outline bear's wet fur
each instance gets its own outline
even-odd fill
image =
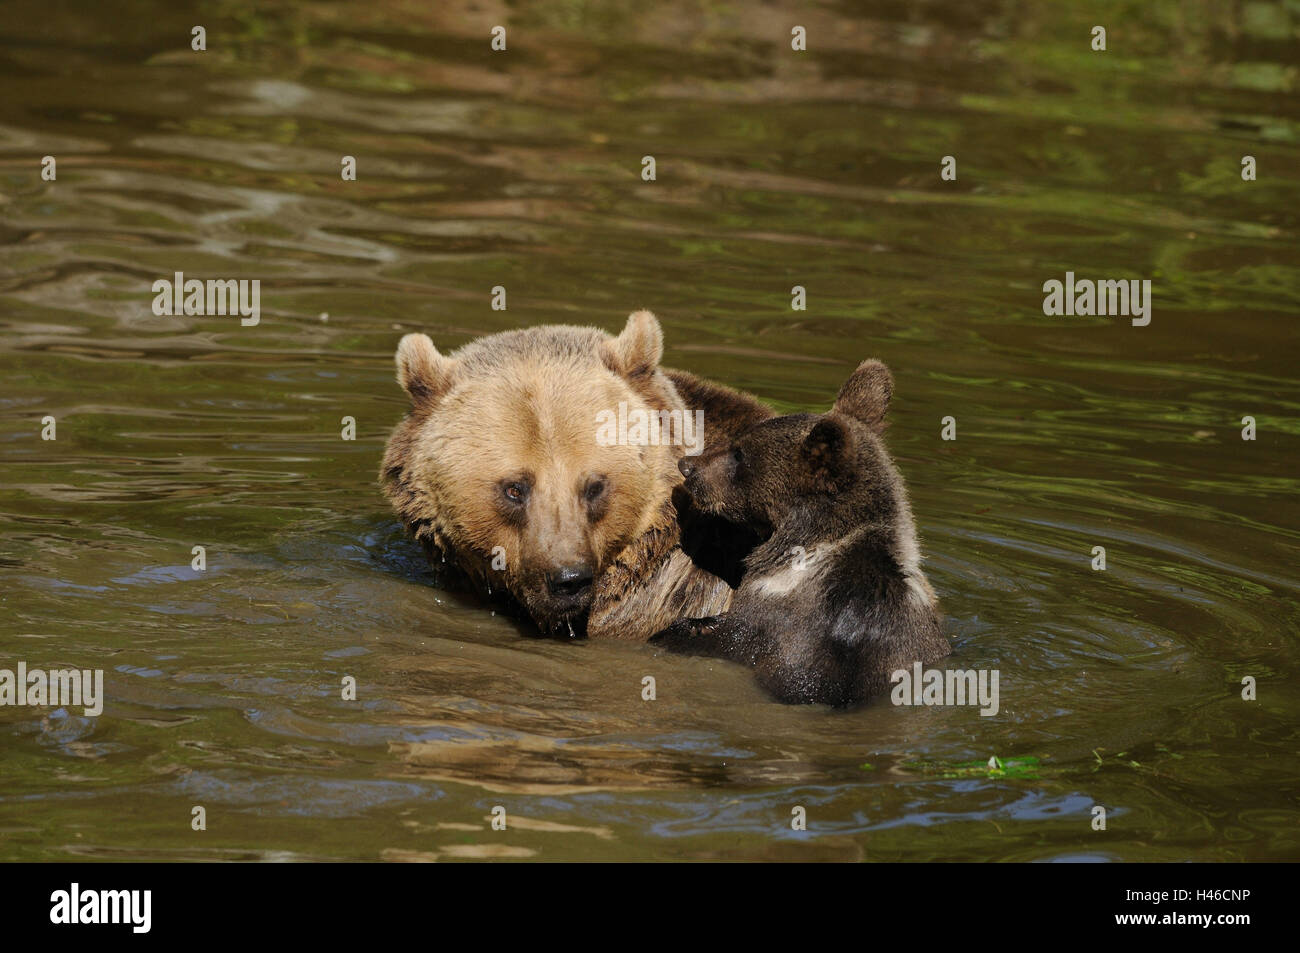
[[[699,512],[678,492],[683,445],[598,444],[597,415],[625,405],[651,413],[704,411],[704,453],[773,413],[752,397],[661,366],[663,332],[653,314],[639,310],[617,337],[595,328],[554,325],[497,333],[473,341],[445,356],[425,334],[407,334],[396,353],[397,379],[410,398],[411,409],[389,438],[380,474],[381,486],[405,526],[422,545],[434,569],[449,583],[458,581],[530,617],[542,634],[560,637],[589,636],[643,641],[678,618],[725,612],[740,572],[739,562],[753,542],[742,527]]]
[[[652,637],[651,644],[679,653],[720,657],[754,667],[761,685],[780,702],[852,706],[884,692],[894,671],[946,657],[951,649],[942,633],[936,595],[921,570],[916,531],[904,484],[881,439],[894,382],[885,364],[871,359],[862,363],[841,390],[829,414],[798,414],[767,419],[698,457],[682,459],[685,487],[697,508],[744,526],[763,541],[744,559],[744,576],[727,613],[704,618],[682,619]]]

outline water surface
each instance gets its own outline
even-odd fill
[[[1102,3],[1100,13],[992,2],[895,4],[347,3],[51,3],[9,0],[0,46],[0,666],[103,668],[110,696],[104,713],[0,708],[0,857],[7,859],[465,859],[1269,860],[1300,858],[1297,311],[1300,307],[1300,115],[1295,4]],[[375,486],[383,440],[406,406],[391,372],[399,335],[422,329],[445,351],[484,333],[554,321],[618,329],[636,307],[653,308],[665,326],[668,363],[753,392],[783,411],[824,409],[859,359],[881,357],[897,378],[889,440],[908,483],[957,666],[1001,671],[1001,712],[874,705],[849,714],[771,704],[740,667],[621,645],[541,642],[467,598],[438,590]],[[1041,284],[1065,274],[1154,281],[1153,322],[1043,315]],[[152,281],[174,274],[261,279],[262,322],[152,314]],[[1093,21],[1109,26],[1108,52],[1088,49]],[[794,23],[808,28],[809,52],[788,49]],[[508,52],[490,52],[489,30],[508,26]],[[641,156],[656,156],[658,181],[640,181]],[[357,157],[358,181],[340,180],[341,156]],[[188,47],[193,24],[207,27],[207,52]],[[1240,180],[1241,156],[1257,158],[1258,181]],[[808,310],[790,311],[791,286],[807,288]],[[793,806],[807,808],[809,832],[790,830]],[[190,830],[192,806],[206,806],[208,831]],[[493,286],[508,288],[508,311],[490,310]],[[344,675],[358,679],[358,702],[339,698]],[[942,156],[957,158],[957,181],[939,179]],[[489,829],[495,805],[508,809],[508,831]],[[57,181],[41,181],[43,155],[57,157]],[[1110,812],[1105,833],[1090,829],[1095,804]],[[1240,699],[1242,677],[1258,680],[1258,701]],[[190,569],[193,546],[207,547],[207,571]],[[44,416],[57,418],[57,441],[39,439]],[[657,677],[657,701],[640,698],[645,674]],[[1257,440],[1240,439],[1243,415],[1257,419]],[[940,440],[942,417],[956,418],[957,440]]]

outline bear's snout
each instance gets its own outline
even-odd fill
[[[590,566],[584,565],[559,568],[546,576],[547,589],[551,596],[561,599],[574,599],[582,595],[584,590],[590,586],[593,580],[593,572]]]
[[[717,511],[719,507],[719,494],[725,482],[725,478],[720,471],[720,462],[723,458],[722,454],[716,450],[710,453],[695,457],[685,456],[680,459],[677,465],[684,478],[682,489],[698,506],[708,511]]]

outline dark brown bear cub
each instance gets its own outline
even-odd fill
[[[851,706],[887,690],[891,672],[946,657],[950,650],[940,628],[935,595],[922,572],[914,524],[904,485],[880,437],[893,386],[890,373],[882,362],[869,360],[861,364],[841,390],[831,411],[824,415],[799,414],[767,419],[744,431],[728,445],[680,462],[686,489],[699,508],[750,528],[764,541],[745,559],[743,579],[727,614],[698,619],[682,619],[653,636],[650,643],[677,652],[726,658],[754,667],[761,685],[781,702]]]

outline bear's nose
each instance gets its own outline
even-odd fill
[[[588,566],[574,566],[562,568],[551,573],[547,577],[548,589],[552,595],[561,596],[573,596],[592,583],[593,574]]]
[[[690,457],[683,457],[679,460],[678,467],[684,477],[690,477],[695,470],[695,466]]]

